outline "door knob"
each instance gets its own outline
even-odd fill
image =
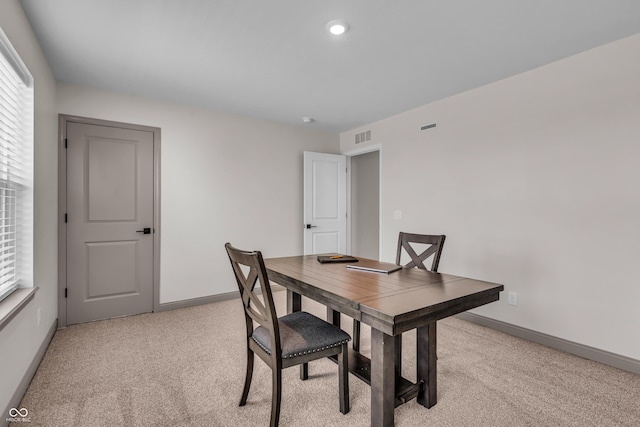
[[[310,224],[306,224],[305,227],[307,229],[314,228],[318,227]]]
[[[147,234],[151,234],[151,228],[145,228],[141,230],[138,230],[135,232],[140,233]]]

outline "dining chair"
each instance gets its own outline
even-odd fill
[[[437,272],[446,235],[426,235],[400,232],[398,242],[396,260],[396,264],[400,266],[402,252],[402,248],[409,256],[412,260],[403,266],[408,268],[417,267],[426,270]],[[430,245],[419,255],[418,255],[411,244],[413,243]],[[433,255],[431,267],[427,268],[423,262]]]
[[[348,343],[352,338],[338,327],[304,311],[295,312],[278,318],[276,312],[270,284],[261,251],[245,251],[233,247],[230,243],[226,243],[225,247],[235,275],[244,309],[246,328],[247,360],[245,382],[239,406],[245,406],[251,384],[255,353],[272,369],[272,397],[270,427],[278,426],[281,402],[282,369],[307,363],[311,361],[331,356],[337,356],[338,365],[339,397],[340,412],[346,414],[350,411],[348,379]],[[256,293],[256,284],[259,284],[262,298]]]
[[[428,235],[400,232],[398,240],[396,259],[396,264],[401,266],[401,261],[403,248],[411,260],[403,267],[408,268],[415,267],[436,272],[439,264],[442,251],[446,236],[444,235]],[[360,322],[354,319],[353,324],[353,349],[359,352],[360,336]],[[428,245],[419,255],[411,244]],[[433,256],[430,270],[423,264],[428,258]],[[401,336],[397,337],[396,349],[401,349]]]

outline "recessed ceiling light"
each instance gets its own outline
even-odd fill
[[[345,22],[341,20],[334,20],[330,22],[329,22],[326,27],[329,32],[333,35],[341,35],[347,32],[349,28],[348,24]]]
[[[315,120],[311,117],[303,117],[302,120],[305,123],[311,123]]]

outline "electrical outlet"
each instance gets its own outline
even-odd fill
[[[393,219],[396,220],[401,220],[402,218],[402,211],[400,210],[397,210],[393,211]]]
[[[517,293],[515,292],[508,292],[508,304],[516,306],[517,304]]]

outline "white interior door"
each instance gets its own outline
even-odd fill
[[[83,123],[67,122],[67,210],[68,214],[67,233],[67,324],[71,324],[125,315],[153,311],[154,233],[154,145],[152,132]]]
[[[304,254],[331,253],[329,252],[345,253],[347,245],[347,177],[346,156],[311,152],[304,152]]]

